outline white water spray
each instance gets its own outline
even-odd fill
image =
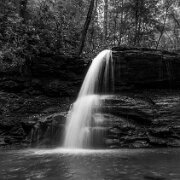
[[[93,121],[93,113],[97,111],[101,105],[100,100],[102,94],[112,93],[114,89],[114,72],[112,54],[112,50],[104,50],[96,56],[91,65],[87,73],[76,101],[73,105],[68,114],[66,128],[65,136],[64,147],[69,148],[89,148],[91,145],[93,140],[92,137],[92,129],[97,126],[100,126]],[[98,137],[98,133],[97,134]]]

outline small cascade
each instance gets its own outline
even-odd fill
[[[68,114],[67,119],[65,135],[64,148],[90,148],[96,140],[96,145],[99,138],[103,135],[104,131],[102,126],[101,126],[103,119],[99,117],[98,121],[94,121],[93,115],[100,109],[101,105],[101,99],[105,97],[104,94],[112,94],[114,90],[114,69],[112,55],[112,50],[104,50],[96,56],[91,65],[87,73],[79,93],[78,97],[76,101],[72,106]]]

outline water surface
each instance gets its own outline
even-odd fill
[[[0,151],[0,180],[32,180],[36,179],[49,180],[92,180],[112,180],[116,179],[121,180],[180,180],[180,149],[148,149],[129,150],[125,149],[119,150],[76,150],[56,149],[50,150],[46,149],[28,149],[30,150],[4,151]]]

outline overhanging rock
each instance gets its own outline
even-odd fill
[[[180,54],[150,49],[140,48],[127,48],[115,47],[112,48],[113,52],[113,57],[115,65],[115,91],[118,92],[123,89],[140,88],[180,88]]]

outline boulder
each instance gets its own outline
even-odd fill
[[[26,140],[29,141],[31,146],[58,146],[62,145],[63,141],[64,132],[65,128],[66,112],[62,112],[60,113],[55,113],[50,115],[44,116],[36,116],[37,120],[35,123],[32,119],[35,117],[29,117],[28,121],[25,124],[23,121],[23,129],[25,130],[26,134]]]

